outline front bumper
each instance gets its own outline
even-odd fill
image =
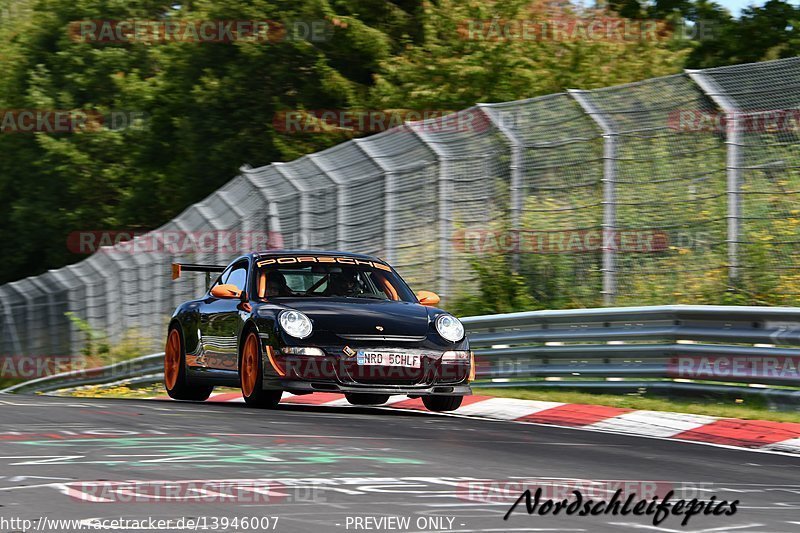
[[[318,392],[347,393],[359,393],[415,396],[454,395],[464,396],[473,394],[471,388],[468,384],[438,384],[419,386],[376,384],[344,384],[331,381],[311,381],[292,379],[264,379],[264,389],[282,389],[288,392],[300,394]]]
[[[375,348],[356,347],[348,357],[340,347],[324,347],[325,356],[285,355],[277,350],[269,351],[271,356],[264,366],[263,389],[281,389],[291,392],[303,393],[320,392],[381,394],[419,396],[444,395],[468,395],[472,393],[469,383],[471,364],[467,362],[446,362],[442,360],[443,354],[441,350],[382,345]],[[420,356],[420,367],[376,366],[361,366],[353,354],[360,349]]]

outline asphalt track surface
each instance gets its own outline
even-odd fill
[[[201,404],[138,400],[93,400],[47,397],[0,395],[0,531],[21,531],[9,519],[28,519],[36,531],[75,531],[79,526],[58,527],[48,520],[108,518],[132,520],[196,518],[198,531],[252,531],[253,519],[268,530],[291,532],[389,531],[517,532],[528,531],[582,531],[793,532],[800,531],[800,458],[656,439],[376,408],[337,408],[285,404],[272,411],[253,410],[239,403]],[[521,504],[506,522],[502,518],[518,494],[511,482],[521,477],[539,485],[551,496],[576,488],[594,496],[613,493],[617,485],[603,480],[627,480],[627,487],[655,487],[658,497],[671,487],[686,496],[741,501],[734,516],[694,516],[684,528],[679,517],[670,516],[656,528],[648,516],[529,516]],[[376,521],[388,517],[408,521],[408,526]],[[125,531],[146,531],[142,524],[128,522]],[[250,521],[246,527],[232,523],[236,516]]]

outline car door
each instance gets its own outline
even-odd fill
[[[239,312],[240,299],[215,298],[209,290],[205,303],[200,328],[205,357],[208,368],[238,371],[238,334],[240,317]],[[214,285],[225,284],[235,285],[241,290],[247,290],[247,275],[249,263],[246,258],[230,266],[220,277]]]

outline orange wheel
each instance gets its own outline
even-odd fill
[[[169,390],[175,389],[177,384],[180,371],[181,359],[181,352],[180,335],[177,329],[172,329],[169,334],[165,349],[164,366],[164,380],[166,388]]]
[[[267,390],[263,386],[263,371],[260,346],[261,340],[256,332],[251,331],[246,337],[242,346],[239,372],[242,394],[246,404],[251,407],[262,408],[274,408],[279,404],[283,390],[271,388]]]
[[[251,397],[256,388],[256,384],[258,379],[259,367],[259,361],[258,338],[255,333],[250,333],[246,340],[242,355],[241,374],[241,384],[244,397]]]

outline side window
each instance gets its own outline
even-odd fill
[[[224,283],[228,284],[232,284],[236,286],[241,290],[246,290],[246,285],[247,271],[248,265],[247,261],[242,261],[233,266],[233,268]]]
[[[222,272],[217,280],[212,284],[210,288],[211,288],[227,283],[226,281],[230,275],[232,270],[233,266],[226,268],[223,272]]]

